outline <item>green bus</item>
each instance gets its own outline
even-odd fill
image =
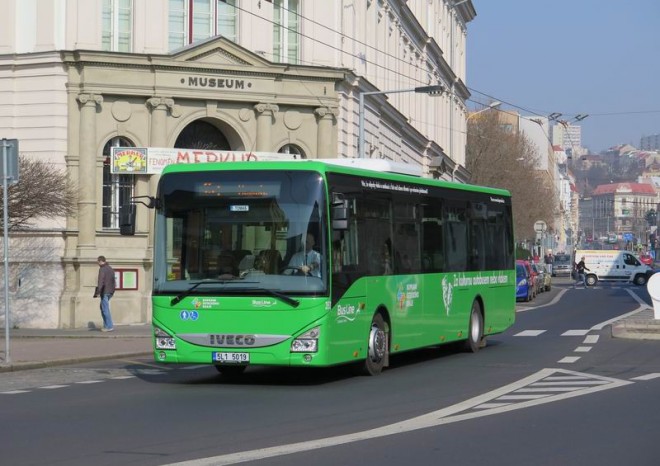
[[[162,363],[212,364],[223,374],[239,374],[250,365],[325,367],[353,362],[364,374],[377,375],[388,365],[391,354],[463,340],[467,350],[475,352],[485,345],[485,336],[503,332],[515,322],[515,278],[511,199],[508,191],[440,181],[411,174],[410,165],[358,159],[310,159],[293,161],[258,161],[168,165],[160,175],[157,196],[148,203],[155,208],[153,271],[153,323],[155,360]]]

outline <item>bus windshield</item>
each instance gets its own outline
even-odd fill
[[[160,180],[158,197],[160,202],[155,224],[154,271],[154,294],[184,293],[188,294],[272,296],[276,293],[303,295],[327,295],[328,271],[325,230],[325,192],[323,180],[319,173],[310,171],[248,171],[203,171],[166,174]]]

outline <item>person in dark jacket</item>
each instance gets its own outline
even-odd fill
[[[576,282],[574,283],[574,287],[579,283],[583,284],[585,288],[587,287],[585,270],[591,271],[586,267],[585,262],[585,257],[583,256],[579,262],[575,264],[574,268],[576,273]]]
[[[115,274],[113,269],[107,262],[105,256],[98,256],[97,261],[99,268],[97,284],[93,298],[100,297],[100,308],[103,321],[103,327],[101,331],[106,332],[113,331],[114,329],[109,303],[115,291]]]

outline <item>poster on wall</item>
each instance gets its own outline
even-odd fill
[[[301,159],[299,155],[295,154],[261,152],[243,151],[226,151],[203,149],[156,148],[111,147],[111,174],[160,174],[165,166],[172,164],[190,164],[262,161],[288,161]]]

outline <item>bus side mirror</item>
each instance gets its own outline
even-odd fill
[[[340,194],[335,193],[333,196],[333,200],[331,208],[331,221],[333,230],[347,230],[349,221],[350,214],[349,212],[348,201]]]
[[[136,205],[131,203],[120,206],[119,217],[120,235],[125,236],[131,236],[135,234],[136,212]]]

